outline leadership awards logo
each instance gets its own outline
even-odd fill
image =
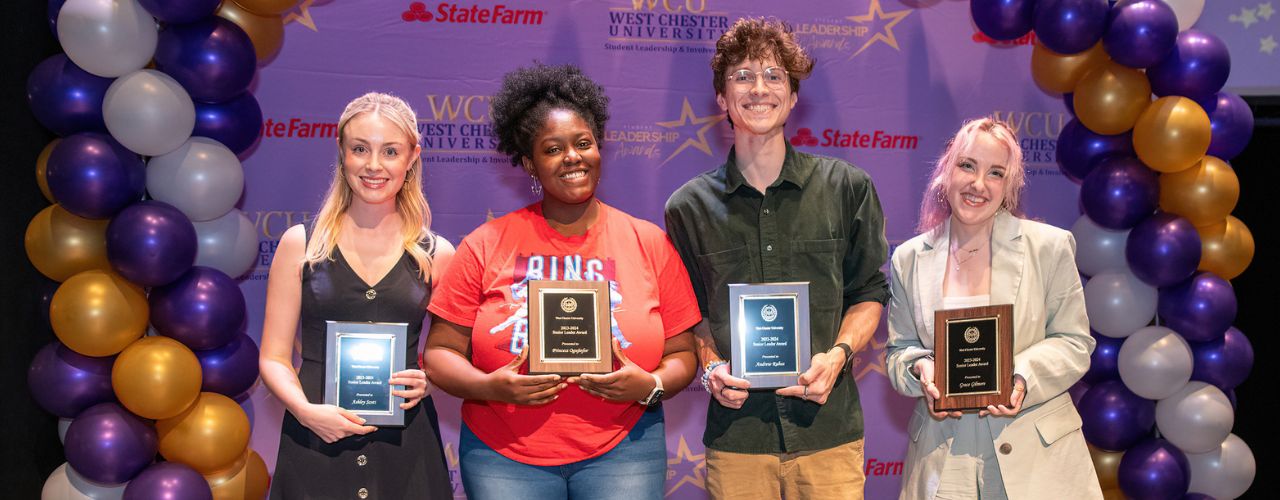
[[[1070,115],[1064,112],[1020,111],[993,111],[992,116],[1009,124],[1018,137],[1022,151],[1027,176],[1031,177],[1044,175],[1055,176],[1062,175],[1056,161],[1057,138],[1065,126],[1071,119]]]
[[[812,128],[799,128],[795,134],[789,138],[790,143],[796,148],[809,147],[848,149],[916,150],[919,146],[919,137],[911,134],[901,134],[879,129],[856,129],[848,130],[837,128],[825,128],[817,136]]]
[[[533,9],[521,9],[502,4],[491,4],[487,5],[441,2],[430,7],[425,2],[412,2],[407,9],[399,15],[404,22],[459,24],[536,25],[542,25],[545,11]]]
[[[465,165],[506,164],[510,159],[495,152],[497,139],[493,134],[491,121],[488,115],[490,96],[483,94],[428,94],[425,108],[419,105],[419,127],[422,137],[422,151],[424,163],[430,165]]]
[[[841,17],[823,17],[794,23],[794,30],[801,44],[810,50],[819,51],[830,51],[848,55],[849,60],[879,45],[884,45],[896,51],[901,50],[894,28],[911,14],[912,10],[906,9],[885,11],[880,0],[871,0],[865,11]]]
[[[678,115],[671,120],[660,121],[649,124],[625,124],[605,132],[606,153],[614,159],[637,158],[658,162],[659,166],[664,165],[688,150],[698,151],[709,157],[714,157],[710,141],[716,135],[712,128],[725,119],[725,115],[718,111],[703,116],[695,112],[689,99],[686,95],[682,100]]]
[[[615,51],[656,52],[710,54],[714,52],[714,43],[728,28],[730,21],[727,12],[708,10],[708,0],[624,0],[621,4],[609,8],[607,21],[608,33],[605,49]]]

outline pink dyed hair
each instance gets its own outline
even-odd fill
[[[950,216],[951,210],[946,197],[952,174],[957,166],[959,155],[973,144],[980,133],[987,133],[1003,145],[1010,154],[1006,170],[1006,178],[1004,199],[1000,207],[1021,218],[1023,214],[1020,203],[1020,196],[1025,185],[1025,169],[1020,145],[1015,132],[1007,123],[991,117],[985,117],[966,122],[949,142],[946,149],[934,167],[922,199],[917,231],[924,233],[937,228]]]

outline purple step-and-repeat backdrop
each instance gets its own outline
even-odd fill
[[[709,62],[716,38],[738,17],[770,15],[791,23],[818,63],[786,128],[789,141],[802,151],[847,159],[870,173],[882,197],[891,245],[911,237],[924,181],[943,144],[964,119],[993,114],[1010,121],[1020,134],[1029,173],[1027,199],[1029,215],[1066,228],[1077,219],[1077,187],[1059,174],[1055,161],[1056,136],[1070,119],[1059,97],[1044,94],[1033,85],[1029,70],[1031,39],[995,43],[976,31],[965,0],[818,0],[806,2],[671,0],[421,2],[373,0],[307,0],[287,15],[285,48],[257,77],[255,92],[265,114],[261,141],[244,161],[247,188],[242,207],[259,229],[261,259],[241,284],[250,305],[249,336],[259,339],[267,271],[278,239],[288,226],[309,221],[329,181],[335,156],[336,120],[347,100],[373,89],[403,96],[418,112],[423,137],[426,191],[434,213],[433,228],[455,243],[483,222],[533,202],[527,176],[494,152],[487,107],[505,72],[533,61],[576,64],[605,86],[612,101],[612,115],[602,149],[606,160],[600,198],[631,214],[661,224],[663,204],[672,191],[692,176],[719,165],[731,144],[731,132],[714,100]],[[883,361],[886,338],[883,324],[869,348],[858,355],[854,368],[865,406],[867,498],[897,497],[912,401],[894,394],[887,381]],[[668,498],[705,499],[702,430],[707,395],[696,385],[666,404],[669,463]],[[254,423],[252,445],[274,470],[282,406],[260,385],[244,404]],[[435,393],[456,495],[463,497],[457,471],[458,399]],[[1253,47],[1232,50],[1233,57],[1255,57]],[[1221,12],[1223,31],[1237,22]],[[1262,75],[1261,81],[1280,82],[1280,75]],[[1259,61],[1275,61],[1261,51]]]

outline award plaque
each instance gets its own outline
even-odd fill
[[[327,354],[324,403],[338,406],[366,419],[366,425],[385,427],[404,427],[403,398],[393,395],[390,379],[394,373],[405,369],[405,347],[407,340],[407,323],[375,323],[327,321]]]
[[[751,388],[777,388],[795,385],[798,377],[808,369],[811,361],[808,282],[762,284],[729,284],[731,336],[731,375],[751,381]]]
[[[550,374],[573,375],[585,373],[606,373],[614,371],[611,344],[611,316],[608,281],[566,281],[530,280],[528,298],[529,325],[528,340],[530,374]]]
[[[935,401],[934,411],[954,411],[979,410],[991,405],[1009,405],[1012,391],[1013,306],[1009,304],[935,311],[935,364],[934,377],[941,397]]]

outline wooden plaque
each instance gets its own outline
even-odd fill
[[[988,405],[1009,405],[1012,391],[1013,347],[1013,306],[1009,304],[936,311],[934,329],[935,366],[934,377],[941,397],[935,401],[934,411],[965,411],[985,409]]]
[[[611,315],[609,295],[609,283],[605,281],[566,281],[532,280],[529,286],[528,304],[529,320],[529,374],[548,374],[575,375],[585,373],[606,373],[614,371],[611,341]]]

